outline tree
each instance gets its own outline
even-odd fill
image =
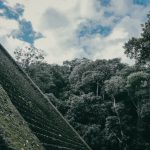
[[[41,89],[44,93],[53,93],[58,99],[59,97],[59,96],[63,90],[63,89],[66,85],[67,84],[66,80],[61,73],[61,71],[60,67],[56,65],[52,65],[45,63],[33,63],[35,64],[31,64],[28,68],[28,73],[33,80]]]
[[[87,72],[83,73],[81,81],[82,83],[81,88],[85,90],[84,91],[87,93],[90,92],[94,92],[96,96],[99,96],[100,89],[98,88],[100,88],[100,84],[102,84],[103,80],[105,76],[104,76],[103,72],[97,71],[85,71]]]
[[[150,148],[150,145],[146,145],[147,141],[150,142],[149,140],[148,140],[150,137],[148,136],[147,135],[148,139],[146,137],[148,131],[150,131],[150,128],[146,126],[150,123],[146,121],[147,119],[145,118],[149,118],[150,116],[149,112],[149,108],[148,107],[150,102],[149,91],[149,81],[150,75],[147,73],[143,71],[137,71],[139,72],[131,73],[127,78],[127,86],[129,95],[132,102],[135,108],[137,114],[136,121],[136,130],[135,135],[136,133],[136,137],[137,145],[136,143],[137,149],[145,148],[144,149]],[[145,120],[145,123],[144,121]]]
[[[100,97],[97,97],[92,94],[93,93],[87,93],[89,94],[85,94],[81,96],[72,95],[74,96],[70,97],[70,110],[68,112],[68,117],[76,122],[83,124],[102,124],[100,125],[104,124],[105,118],[106,113],[107,115],[107,111],[103,105],[101,105],[101,101]]]
[[[83,63],[90,62],[90,60],[86,58],[80,58],[82,59],[77,58],[70,61],[67,61],[67,60],[63,62],[64,67],[65,66],[68,66],[71,72],[76,66],[77,66]]]
[[[146,98],[147,96],[149,100],[150,99],[149,92],[149,83],[150,75],[147,73],[143,71],[137,71],[139,72],[131,73],[127,78],[127,86],[129,94],[132,94],[132,98],[134,106],[135,106],[137,111],[137,114],[140,118],[141,114],[141,112],[142,102],[143,104],[142,99],[143,101],[146,94]],[[145,104],[145,101],[144,102]]]
[[[121,117],[118,110],[123,108],[119,108],[123,106],[123,104],[121,103],[116,103],[116,99],[115,96],[120,93],[124,91],[125,89],[124,90],[125,85],[125,81],[122,77],[116,76],[113,77],[112,76],[110,80],[106,80],[105,83],[105,91],[110,95],[113,102],[113,106],[114,110],[116,116],[109,116],[109,118],[107,118],[107,123],[106,121],[107,125],[106,127],[108,130],[109,123],[115,122],[116,125],[114,125],[119,127],[114,131],[110,127],[109,131],[110,130],[109,134],[110,132],[113,136],[114,137],[118,140],[120,147],[121,148],[123,148],[123,150],[126,150],[127,148],[126,144],[124,140],[126,138],[126,134],[125,136],[122,126],[122,124]],[[119,134],[117,133],[118,131],[119,133]],[[118,130],[119,128],[119,132]]]
[[[101,91],[103,90],[104,81],[108,79],[118,71],[122,69],[125,65],[121,63],[120,64],[120,59],[119,59],[115,58],[117,59],[107,60],[99,60],[87,62],[82,63],[74,68],[71,73],[69,77],[69,80],[72,87],[76,91],[77,91],[82,94],[84,93],[86,94],[91,92],[95,93],[96,96],[102,96],[103,98],[103,95]]]
[[[90,143],[90,147],[91,146],[93,150],[98,150],[100,149],[98,148],[105,149],[105,139],[103,137],[103,132],[101,126],[102,125],[92,124],[94,125],[90,125],[86,126],[86,130],[83,136],[84,138],[87,142],[88,143]]]
[[[128,57],[132,59],[133,58],[135,59],[137,63],[142,64],[148,64],[149,66],[150,60],[150,13],[146,16],[148,16],[148,20],[146,21],[144,25],[142,25],[142,31],[141,36],[140,38],[136,38],[134,37],[130,39],[127,43],[126,42],[124,46],[125,50],[125,53]]]
[[[44,51],[41,50],[34,47],[27,47],[23,48],[19,48],[14,51],[14,53],[16,60],[21,67],[27,71],[30,65],[36,63],[43,62],[44,60]]]
[[[99,148],[103,146],[106,147],[105,143],[105,139],[103,138],[105,123],[105,119],[109,114],[109,110],[111,109],[111,105],[107,102],[105,103],[100,99],[102,98],[98,97],[91,93],[90,93],[79,96],[75,95],[72,95],[72,97],[70,97],[69,102],[70,109],[69,109],[67,114],[67,118],[69,121],[79,133],[80,135],[84,137],[84,138],[92,148],[94,150],[99,150]]]

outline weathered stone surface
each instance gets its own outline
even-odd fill
[[[13,104],[28,124],[28,125],[31,130],[36,136],[40,141],[40,142],[46,149],[57,150],[88,150],[90,149],[86,143],[84,141],[77,133],[69,124],[52,104],[44,95],[41,91],[16,63],[2,46],[0,46],[0,83],[8,94]]]
[[[0,148],[2,150],[8,149],[21,150],[44,150],[43,146],[41,145],[39,140],[38,140],[34,134],[33,135],[27,124],[13,105],[7,94],[4,90],[0,84],[0,133],[1,137]]]

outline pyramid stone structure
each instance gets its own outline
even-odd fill
[[[50,101],[33,82],[28,76],[16,63],[13,59],[4,48],[0,44],[0,150],[6,149],[19,150],[44,150],[42,149],[49,150],[90,150],[90,148],[78,134],[70,125],[53,105]]]
[[[8,96],[4,89],[3,89],[1,85],[0,86],[0,131],[1,135],[0,139],[0,148],[1,150],[18,149],[27,149],[40,150],[44,150],[43,146],[40,143],[40,142],[34,134],[33,135],[27,124],[19,113],[14,106]]]

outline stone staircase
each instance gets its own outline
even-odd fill
[[[31,136],[38,138],[32,143],[37,142],[41,150],[43,149],[50,150],[90,150],[90,148],[78,134],[70,125],[59,112],[52,104],[51,102],[41,91],[33,82],[16,63],[12,58],[2,46],[0,46],[0,83],[2,87],[5,91],[8,96],[9,101],[12,103],[14,110],[17,110],[23,121],[24,119],[29,129],[31,132]],[[4,140],[0,140],[0,145],[7,145]],[[22,149],[16,148],[16,150],[26,150],[30,149],[25,147]],[[16,140],[11,143],[17,144],[20,141]],[[1,128],[1,118],[0,120],[0,130]],[[0,106],[0,111],[2,109]],[[13,124],[12,121],[11,125]],[[1,135],[1,129],[0,132]]]

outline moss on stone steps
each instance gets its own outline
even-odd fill
[[[27,124],[16,109],[11,102],[7,94],[4,90],[0,84],[0,138],[1,136],[0,145],[0,149],[6,149],[11,150],[9,149],[20,150],[44,150],[44,149],[37,138],[32,133]]]
[[[90,150],[90,148],[78,134],[69,124],[63,117],[59,112],[45,96],[41,91],[33,82],[16,63],[2,46],[0,44],[0,83],[3,87],[7,93],[16,109],[18,110],[21,115],[26,121],[33,134],[39,139],[41,144],[45,147],[46,150]]]

